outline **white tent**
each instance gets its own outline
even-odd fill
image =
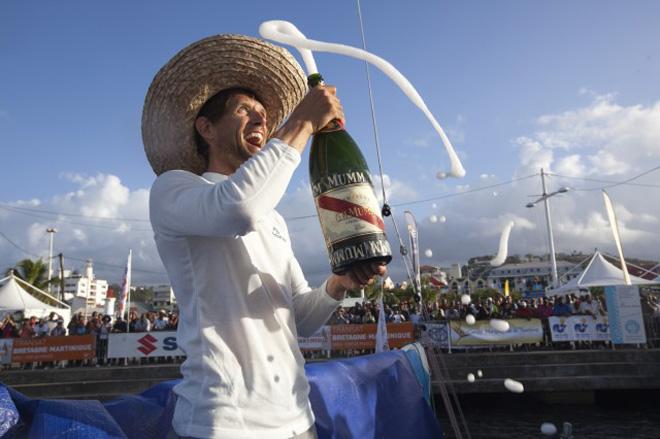
[[[624,285],[623,275],[623,271],[612,264],[605,259],[600,252],[596,251],[589,262],[587,266],[578,277],[572,279],[567,283],[555,289],[546,291],[546,296],[563,295],[591,287],[620,285]],[[630,275],[630,279],[633,285],[640,285],[657,284],[659,280],[648,280]]]
[[[47,318],[52,311],[61,316],[67,323],[70,318],[70,307],[47,293],[18,278],[13,273],[1,280],[0,283],[5,282],[0,288],[0,316],[2,316],[16,312],[22,312],[25,317],[35,316],[39,318],[43,317]],[[20,284],[32,288],[61,305],[60,307],[54,306],[43,302],[25,290]]]

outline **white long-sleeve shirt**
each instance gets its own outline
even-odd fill
[[[287,438],[305,431],[315,422],[308,399],[309,387],[304,371],[304,360],[298,348],[297,335],[311,335],[324,324],[340,302],[327,295],[325,282],[318,290],[310,288],[293,253],[286,224],[275,210],[301,158],[297,150],[274,138],[259,152],[247,161],[231,176],[208,172],[200,176],[180,170],[163,173],[154,181],[150,196],[150,215],[158,251],[169,276],[180,310],[177,339],[187,358],[180,368],[184,379],[173,389],[178,397],[173,422],[177,435],[204,438]]]

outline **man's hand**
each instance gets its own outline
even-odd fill
[[[324,127],[333,119],[337,119],[344,120],[344,116],[343,109],[339,100],[336,95],[336,88],[332,86],[318,86],[311,89],[290,115],[285,124],[276,131],[272,137],[278,138],[296,149],[302,153],[310,136]]]
[[[327,293],[337,300],[342,299],[347,289],[357,289],[365,287],[373,282],[376,276],[384,276],[387,270],[384,262],[378,263],[364,263],[355,265],[351,270],[340,276],[334,274],[329,277],[327,284]]]

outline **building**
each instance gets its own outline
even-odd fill
[[[507,264],[494,268],[488,273],[487,280],[488,285],[498,289],[502,291],[506,282],[508,281],[510,291],[522,292],[525,296],[541,296],[547,287],[552,285],[551,263],[548,261],[542,261],[538,262],[528,262],[512,264]],[[566,261],[557,261],[557,273],[563,284],[573,278],[579,276],[581,269],[571,271],[576,265]]]
[[[162,309],[171,310],[175,307],[176,303],[176,299],[174,295],[173,290],[170,285],[166,284],[153,286],[153,305],[154,309]]]
[[[104,307],[107,295],[108,285],[107,280],[97,279],[94,274],[92,260],[88,259],[83,273],[72,272],[65,272],[64,287],[64,300],[70,302],[75,301],[80,303],[82,298],[90,308]]]

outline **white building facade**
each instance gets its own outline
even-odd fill
[[[88,259],[83,274],[67,274],[65,271],[64,288],[64,300],[80,302],[83,298],[89,307],[104,307],[107,296],[108,284],[107,280],[97,279],[94,274],[92,260]]]
[[[156,285],[153,288],[153,305],[154,309],[160,309],[173,310],[176,304],[176,300],[171,286],[166,284]]]

